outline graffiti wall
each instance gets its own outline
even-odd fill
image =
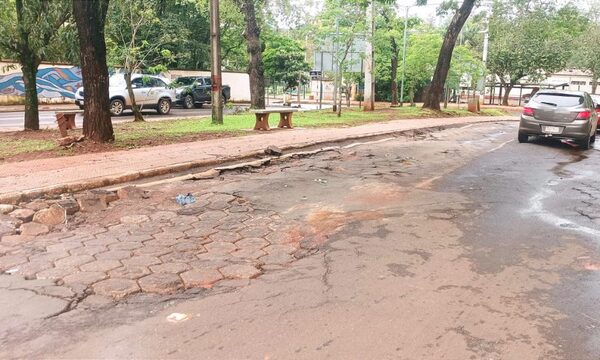
[[[39,98],[59,98],[74,99],[74,95],[77,88],[81,86],[81,71],[78,67],[72,66],[67,67],[63,66],[51,66],[45,67],[41,66],[37,74],[37,88]],[[14,72],[10,72],[6,74],[0,74],[0,95],[11,96],[23,96],[25,91],[21,70],[17,70]]]

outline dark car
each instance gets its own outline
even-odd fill
[[[518,135],[519,142],[527,142],[530,135],[561,139],[573,140],[584,149],[588,149],[595,140],[598,118],[594,102],[588,93],[579,91],[545,90],[535,94],[524,108],[521,117]]]
[[[212,99],[211,98],[212,82],[210,77],[202,76],[188,76],[175,79],[172,84],[176,89],[176,104],[180,105],[187,109],[191,109],[192,107],[201,108],[204,103],[211,103]],[[221,95],[223,104],[230,100],[230,87],[226,85],[223,85]]]

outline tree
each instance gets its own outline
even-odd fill
[[[489,71],[497,76],[504,90],[503,104],[507,106],[511,91],[518,81],[526,77],[529,82],[541,81],[550,74],[564,69],[572,53],[574,40],[583,30],[587,25],[586,20],[573,8],[569,6],[558,9],[542,6],[542,2],[536,6],[524,6],[517,0],[510,2],[495,2],[492,16],[490,20],[490,44],[488,64]]]
[[[69,18],[71,14],[70,2],[66,0],[6,0],[0,8],[0,31],[3,35],[0,39],[0,51],[6,55],[17,60],[21,66],[25,91],[25,116],[24,129],[29,130],[39,130],[39,123],[37,81],[37,69],[44,58],[57,33]]]
[[[245,19],[246,27],[244,34],[247,45],[247,52],[250,58],[249,62],[248,71],[250,80],[251,102],[251,107],[255,109],[265,109],[265,88],[264,67],[262,55],[263,47],[261,40],[261,30],[258,23],[256,13],[256,6],[261,4],[261,0],[235,0]]]
[[[571,60],[571,66],[591,74],[592,78],[592,94],[596,94],[598,84],[598,80],[600,77],[600,57],[597,50],[600,46],[600,25],[594,23],[590,25],[588,29],[575,41],[576,47]]]
[[[156,0],[121,0],[112,4],[109,9],[109,20],[107,28],[109,47],[109,61],[114,66],[122,66],[125,72],[124,76],[134,115],[134,121],[144,121],[140,108],[136,102],[132,84],[132,74],[144,69],[150,72],[154,73],[166,70],[165,60],[171,58],[171,52],[162,48],[165,42],[163,36],[168,35],[161,32],[161,22],[156,13],[157,5]]]
[[[274,34],[267,39],[266,44],[266,48],[263,54],[265,73],[270,80],[276,82],[284,83],[284,91],[297,87],[300,85],[308,83],[309,79],[308,74],[310,70],[310,66],[305,60],[305,50],[293,39],[280,35]]]
[[[462,4],[455,13],[447,29],[439,54],[437,65],[431,82],[426,92],[423,107],[435,110],[440,110],[440,105],[443,95],[445,83],[447,78],[454,48],[458,37],[464,24],[470,15],[472,10],[475,6],[476,0],[463,0]],[[426,0],[419,0],[418,3],[423,4],[427,2]]]
[[[109,0],[73,0],[73,11],[77,26],[80,44],[80,54],[83,83],[86,92],[84,116],[83,133],[88,139],[100,142],[109,142],[114,140],[114,136],[109,107],[109,82],[106,58],[106,47],[104,33],[105,22],[109,4]]]

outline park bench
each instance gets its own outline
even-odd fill
[[[254,113],[256,117],[256,121],[255,125],[254,130],[270,130],[268,120],[270,114],[275,113],[280,114],[280,120],[277,128],[293,128],[292,121],[292,114],[298,110],[294,109],[265,109],[263,110],[253,110],[252,113]]]
[[[83,113],[83,111],[79,111],[75,110],[76,111],[59,111],[55,112],[56,120],[62,137],[68,136],[67,130],[76,129],[75,118],[77,114]]]

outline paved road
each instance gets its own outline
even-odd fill
[[[0,317],[0,358],[178,358],[187,359],[600,359],[600,187],[597,184],[598,149],[585,152],[552,142],[517,144],[515,123],[482,124],[416,135],[416,138],[399,137],[298,159],[245,173],[231,173],[218,180],[173,183],[149,187],[148,200],[117,201],[110,210],[79,217],[76,228],[28,242],[13,242],[23,247],[19,255],[35,250],[35,257],[47,257],[38,247],[51,244],[46,251],[101,251],[103,241],[135,253],[160,250],[166,241],[179,249],[178,255],[160,256],[161,270],[183,274],[194,266],[215,267],[227,278],[205,282],[206,289],[175,290],[178,279],[149,285],[139,279],[137,292],[117,301],[90,295],[85,286],[72,287],[83,294],[73,310],[56,303],[68,295],[54,288],[54,296],[42,296],[45,285],[37,284],[37,292],[26,294],[27,282],[0,277],[0,300],[6,309]],[[174,194],[191,192],[198,197],[198,205],[173,216],[180,209],[173,202]],[[168,322],[170,313],[186,314],[187,320]],[[78,275],[90,282],[101,273]],[[62,240],[70,231],[77,231],[70,241]],[[169,287],[173,293],[154,294]],[[75,259],[60,260],[72,265]]]
[[[154,121],[169,120],[185,118],[211,116],[211,110],[210,105],[206,105],[201,109],[185,109],[177,107],[172,109],[170,114],[163,116],[158,114],[153,110],[142,111],[146,121]],[[0,132],[5,131],[17,131],[23,129],[24,112],[0,112]],[[56,122],[55,111],[40,111],[40,129],[57,128]],[[131,111],[126,111],[123,116],[112,117],[113,124],[118,123],[128,122],[133,120],[133,116]],[[312,104],[303,104],[299,110],[314,110],[319,106]],[[78,127],[82,126],[83,117],[79,114],[76,118],[76,123]],[[238,108],[247,108],[247,105],[234,105]],[[324,108],[328,108],[332,105],[324,105]],[[226,110],[227,114],[234,110]]]

